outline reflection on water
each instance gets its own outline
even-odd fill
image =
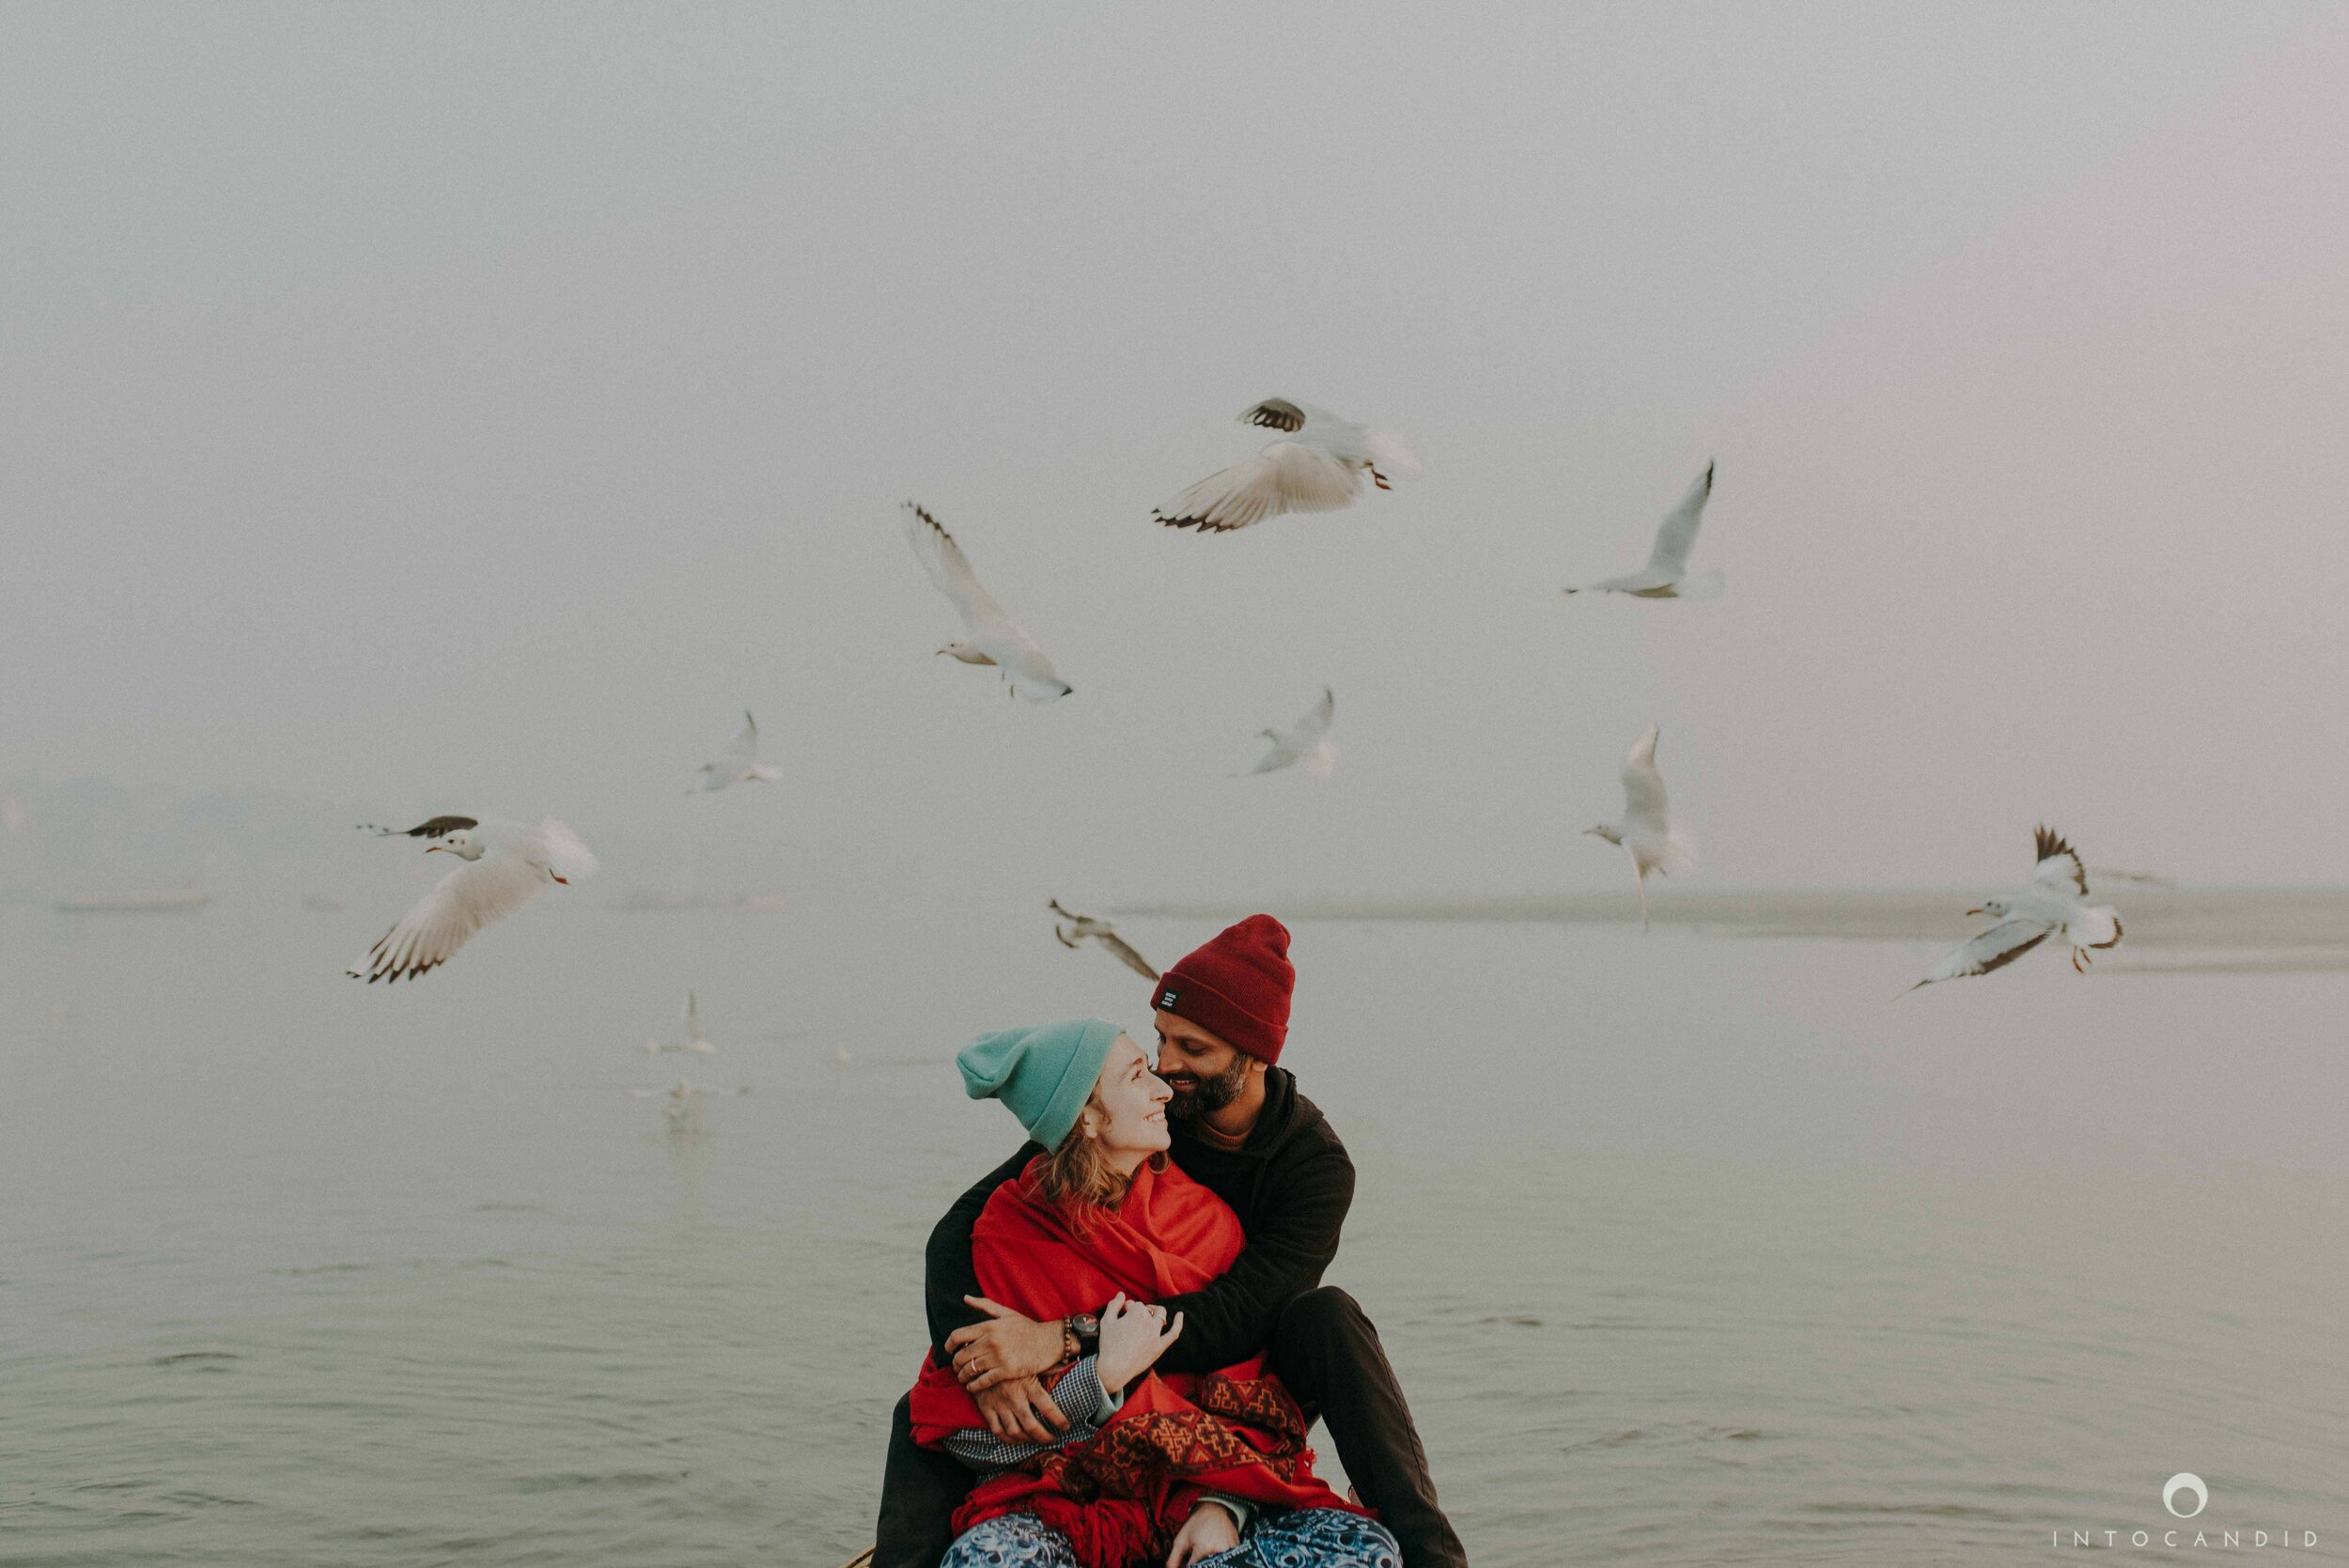
[[[1299,922],[1293,1066],[1350,1144],[1361,1182],[1332,1279],[1376,1318],[1410,1394],[1444,1495],[1478,1563],[1940,1562],[2040,1549],[2054,1529],[2161,1528],[2160,1483],[2186,1468],[2210,1483],[2214,1523],[2318,1531],[2320,1561],[2349,1543],[2349,1359],[2338,1336],[2349,1068],[2337,1041],[2342,981],[2274,954],[2342,930],[2320,897],[2129,892],[2147,973],[2107,986],[2051,963],[1886,1003],[1951,926],[1945,895],[1659,903],[1657,933],[1546,920]],[[1017,1139],[999,1109],[965,1100],[949,1061],[963,1037],[1019,1017],[1097,1012],[1139,1029],[1147,1001],[1123,970],[952,912],[905,939],[924,965],[900,971],[823,921],[586,912],[514,924],[503,944],[392,996],[337,984],[350,933],[313,912],[257,934],[220,908],[160,927],[0,918],[9,1092],[0,1116],[0,1528],[12,1561],[287,1564],[840,1562],[869,1538],[884,1414],[920,1358],[920,1244],[944,1203]],[[684,984],[743,1021],[719,1062],[757,1091],[679,1125],[628,1093]],[[1212,925],[1166,916],[1121,921],[1148,950],[1180,953]]]

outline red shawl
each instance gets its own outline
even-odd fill
[[[1205,1375],[1146,1374],[1128,1388],[1122,1408],[1092,1440],[1036,1456],[977,1485],[954,1519],[957,1533],[1003,1513],[1031,1512],[1069,1537],[1084,1568],[1127,1568],[1144,1560],[1159,1561],[1202,1493],[1216,1491],[1279,1508],[1353,1508],[1313,1475],[1303,1414],[1258,1357]],[[993,1192],[973,1230],[973,1265],[988,1297],[1039,1321],[1098,1309],[1118,1291],[1143,1303],[1200,1289],[1230,1266],[1245,1244],[1237,1217],[1225,1203],[1173,1167],[1142,1166],[1118,1210],[1094,1212],[1084,1234],[1033,1189],[1039,1160]],[[985,1427],[985,1420],[950,1370],[926,1358],[910,1397],[914,1437],[937,1447],[957,1431]]]

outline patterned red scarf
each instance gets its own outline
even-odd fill
[[[979,1484],[954,1518],[957,1533],[1003,1513],[1030,1512],[1067,1535],[1083,1568],[1122,1568],[1161,1560],[1201,1495],[1218,1491],[1277,1508],[1354,1508],[1314,1476],[1303,1414],[1258,1357],[1205,1375],[1148,1374],[1130,1386],[1117,1416],[1090,1441],[1039,1456]],[[996,1189],[973,1229],[973,1262],[983,1291],[990,1298],[1039,1321],[1098,1309],[1116,1292],[1144,1302],[1200,1289],[1230,1266],[1245,1244],[1240,1226],[1229,1205],[1171,1166],[1143,1166],[1118,1209],[1094,1212],[1083,1234],[1034,1189],[1040,1156],[1019,1178]],[[913,1436],[936,1447],[957,1431],[986,1426],[975,1403],[947,1369],[926,1358],[911,1395]]]

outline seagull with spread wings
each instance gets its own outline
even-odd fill
[[[730,1090],[718,1090],[693,1085],[682,1077],[676,1084],[665,1089],[654,1088],[633,1088],[630,1092],[631,1097],[642,1098],[664,1097],[678,1103],[713,1096],[725,1097],[747,1095],[753,1092],[748,1085]]]
[[[752,1092],[748,1085],[730,1090],[716,1090],[692,1084],[681,1077],[676,1084],[665,1090],[639,1088],[630,1090],[631,1097],[663,1099],[662,1113],[674,1132],[699,1130],[704,1104],[710,1098],[747,1095]]]
[[[1160,978],[1159,972],[1117,934],[1110,923],[1067,910],[1053,899],[1047,901],[1053,913],[1070,923],[1066,928],[1055,922],[1054,934],[1064,946],[1074,950],[1086,939],[1093,939],[1132,970],[1154,982]]]
[[[1284,512],[1326,511],[1346,506],[1357,497],[1365,474],[1378,489],[1392,489],[1392,477],[1420,474],[1421,463],[1408,440],[1395,432],[1374,430],[1307,404],[1273,396],[1241,413],[1241,423],[1283,432],[1255,457],[1190,486],[1153,514],[1167,526],[1220,533],[1242,528]]]
[[[1583,831],[1586,835],[1597,836],[1626,850],[1635,870],[1643,934],[1649,930],[1649,908],[1644,881],[1650,874],[1666,875],[1693,868],[1695,862],[1692,843],[1671,823],[1665,787],[1655,759],[1660,726],[1651,722],[1627,753],[1621,773],[1626,804],[1620,823],[1602,823]]]
[[[1338,758],[1337,749],[1328,736],[1334,715],[1334,691],[1327,687],[1319,703],[1287,730],[1268,728],[1258,733],[1271,743],[1267,753],[1250,771],[1250,777],[1301,765],[1308,773],[1325,777],[1334,770]]]
[[[968,664],[1000,667],[1012,693],[1030,702],[1046,703],[1069,694],[1074,689],[1060,677],[1046,653],[1012,621],[979,582],[957,542],[925,508],[908,501],[908,539],[936,586],[955,606],[966,628],[966,636],[936,651]]]
[[[519,822],[442,815],[405,831],[363,825],[380,836],[405,836],[428,841],[425,853],[447,852],[462,862],[433,887],[347,972],[370,982],[417,978],[444,962],[482,927],[516,911],[553,883],[568,884],[593,875],[599,866],[595,856],[568,827],[551,818],[536,827]]]
[[[684,1039],[675,1044],[653,1040],[646,1041],[644,1048],[648,1056],[664,1052],[683,1052],[705,1055],[714,1053],[715,1048],[708,1039],[698,1021],[696,994],[690,989],[684,1015]]]
[[[2085,864],[2062,835],[2043,825],[2034,831],[2035,864],[2030,887],[2014,897],[1989,900],[1967,913],[1973,917],[1993,917],[1997,923],[1946,955],[1913,989],[1939,981],[1986,974],[2006,966],[2054,936],[2070,944],[2073,968],[2084,973],[2095,951],[2111,949],[2120,943],[2123,930],[2116,909],[2108,905],[2090,906]]]
[[[703,764],[700,769],[701,783],[689,788],[688,793],[717,791],[737,783],[748,781],[773,782],[780,780],[780,768],[756,762],[758,733],[754,719],[747,709],[743,711],[743,722],[727,743],[725,757]]]
[[[1723,574],[1716,570],[1692,578],[1688,575],[1688,558],[1693,547],[1713,485],[1714,465],[1710,463],[1658,527],[1647,566],[1638,572],[1563,591],[1570,596],[1578,592],[1612,592],[1651,598],[1704,598],[1719,595],[1725,582]]]

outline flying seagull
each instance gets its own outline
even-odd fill
[[[1000,605],[978,582],[960,548],[932,515],[912,502],[907,502],[909,541],[937,587],[955,605],[964,624],[967,636],[936,650],[967,664],[1000,666],[1013,694],[1030,701],[1043,704],[1069,694],[1073,688],[1060,677],[1045,652],[1005,615]]]
[[[743,711],[743,722],[727,743],[725,756],[704,764],[699,770],[702,779],[698,785],[689,786],[688,793],[716,791],[743,781],[776,782],[780,777],[780,768],[755,761],[758,735],[754,719],[747,709]]]
[[[654,1040],[646,1041],[644,1048],[648,1055],[670,1051],[706,1055],[713,1053],[715,1048],[708,1040],[698,1021],[696,996],[690,989],[684,1015],[685,1038],[680,1043],[669,1044]]]
[[[1356,498],[1364,473],[1379,489],[1392,489],[1391,476],[1419,474],[1422,465],[1407,438],[1391,431],[1376,431],[1306,404],[1274,396],[1255,405],[1239,415],[1241,423],[1283,432],[1255,457],[1191,485],[1153,514],[1167,526],[1218,533],[1239,529],[1283,512],[1327,511],[1346,506]]]
[[[2010,964],[2054,935],[2070,943],[2073,968],[2085,973],[2093,950],[2109,950],[2120,943],[2123,930],[2116,909],[2108,905],[2090,906],[2086,870],[2079,855],[2061,834],[2043,825],[2034,830],[2035,864],[2030,888],[2010,898],[1989,900],[1967,913],[1996,918],[1997,923],[1951,953],[1910,990],[1939,981],[1985,974]]]
[[[406,836],[428,841],[425,853],[448,852],[464,862],[443,878],[347,971],[370,983],[418,977],[448,960],[477,930],[526,905],[551,883],[568,883],[589,877],[599,868],[595,856],[567,826],[551,818],[537,827],[510,821],[443,815],[404,831],[362,824],[380,836]]]
[[[1110,923],[1067,910],[1052,898],[1048,905],[1056,915],[1071,924],[1066,928],[1055,923],[1054,934],[1064,946],[1074,950],[1087,938],[1093,939],[1132,970],[1154,982],[1160,978],[1159,972],[1117,934]]]
[[[698,1128],[704,1102],[712,1097],[726,1097],[750,1094],[750,1086],[743,1086],[730,1091],[715,1090],[692,1084],[681,1077],[676,1084],[667,1089],[631,1089],[630,1095],[639,1098],[663,1098],[662,1112],[673,1130],[692,1130]]]
[[[727,1097],[749,1094],[752,1091],[748,1085],[730,1090],[716,1090],[692,1084],[681,1077],[676,1084],[665,1089],[652,1088],[636,1088],[630,1091],[631,1097],[643,1098],[664,1097],[675,1103],[684,1103],[711,1096]]]
[[[1704,598],[1719,595],[1726,579],[1718,570],[1691,578],[1687,575],[1688,559],[1696,538],[1714,479],[1714,465],[1710,464],[1659,525],[1647,566],[1638,572],[1563,591],[1569,595],[1579,592],[1617,592],[1648,598]]]
[[[1626,754],[1621,775],[1626,800],[1621,823],[1602,823],[1583,831],[1626,849],[1630,856],[1638,887],[1643,933],[1649,930],[1649,909],[1644,881],[1651,873],[1666,875],[1694,868],[1693,845],[1671,825],[1664,784],[1654,760],[1660,728],[1652,722]]]
[[[1270,748],[1249,773],[1252,776],[1300,765],[1310,773],[1326,776],[1335,769],[1338,753],[1327,735],[1334,711],[1333,691],[1326,687],[1321,701],[1287,731],[1268,728],[1258,733],[1272,743]]]
[[[2132,885],[2174,892],[2179,886],[2177,878],[2168,875],[2149,872],[2126,870],[2100,865],[2092,872],[2100,883],[2121,882]]]

